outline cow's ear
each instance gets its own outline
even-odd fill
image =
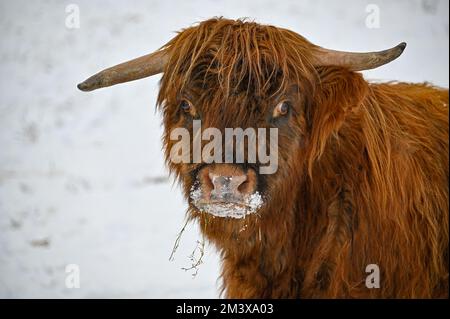
[[[360,106],[367,94],[368,90],[368,84],[363,78],[361,74],[349,70],[341,67],[330,66],[317,68],[317,80],[314,92],[314,97],[306,113],[309,130],[309,139],[310,159],[313,161],[320,157],[323,152],[330,135],[338,131],[347,116]]]
[[[330,67],[321,67],[317,69],[317,75],[318,79],[316,84],[314,102],[316,106],[321,108],[323,112],[344,112],[344,114],[350,112],[361,104],[367,93],[368,89],[368,85],[360,73],[354,72],[341,67],[328,66]]]

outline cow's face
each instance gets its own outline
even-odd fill
[[[284,193],[293,191],[286,188],[291,177],[299,169],[298,154],[305,144],[307,129],[307,110],[311,100],[311,80],[304,75],[293,77],[294,72],[287,67],[281,66],[273,55],[260,48],[260,54],[266,57],[261,59],[257,67],[252,65],[248,55],[234,60],[232,56],[218,56],[218,50],[204,50],[208,54],[200,55],[188,73],[187,61],[176,61],[174,65],[186,66],[179,69],[169,67],[162,79],[160,97],[164,118],[164,142],[166,158],[171,171],[175,173],[181,182],[192,213],[196,215],[208,214],[215,217],[232,217],[240,219],[253,215],[260,216],[265,214],[270,203],[274,202]],[[230,68],[234,71],[228,74],[222,73]],[[202,157],[196,158],[196,149]]]
[[[310,175],[312,159],[320,157],[328,136],[343,122],[344,116],[364,95],[363,79],[352,71],[371,69],[387,63],[400,56],[407,44],[402,43],[391,49],[378,52],[357,53],[329,50],[314,45],[301,36],[288,30],[241,20],[214,18],[182,31],[157,52],[103,70],[78,85],[79,90],[88,91],[163,73],[158,100],[164,115],[164,145],[168,166],[181,182],[193,216],[204,216],[202,226],[218,236],[222,233],[235,234],[238,228],[231,226],[238,220],[250,225],[253,219],[288,211],[294,203],[295,192],[302,192],[297,183],[306,165]],[[243,152],[235,145],[228,149],[227,129],[254,130],[256,142],[256,157],[252,157],[245,136]],[[236,217],[240,218],[214,218],[226,222],[214,229],[218,222],[207,222],[207,216]],[[220,142],[218,147],[204,149],[217,134]],[[271,139],[270,129],[277,129],[276,138]],[[328,72],[337,66],[338,75]],[[204,153],[212,155],[213,159],[205,159]],[[185,153],[175,160],[173,154]],[[259,129],[267,129],[261,137]],[[322,73],[321,67],[330,68]]]

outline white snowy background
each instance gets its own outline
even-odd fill
[[[185,204],[178,188],[168,177],[161,150],[161,117],[155,110],[159,76],[89,93],[78,92],[76,84],[101,69],[155,50],[171,38],[175,31],[212,16],[249,17],[259,22],[292,29],[319,45],[335,49],[361,51],[385,49],[405,40],[409,44],[402,57],[387,66],[365,73],[366,78],[376,80],[428,81],[448,88],[449,24],[449,1],[389,1],[257,0],[209,1],[205,0],[157,1],[36,1],[0,0],[0,298],[178,298],[218,298],[220,263],[213,246],[207,245],[204,260],[195,278],[180,268],[190,266],[189,256],[201,237],[195,224],[188,226],[173,262],[168,260],[177,234],[184,223]],[[78,5],[80,12],[80,29],[66,28],[66,6],[72,3]],[[67,264],[78,264],[80,271],[80,288],[66,288]],[[376,4],[380,11],[380,28],[366,27],[367,4]]]

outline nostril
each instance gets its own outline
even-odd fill
[[[205,188],[209,190],[210,191],[214,190],[214,184],[209,174],[207,174],[204,183],[205,181]]]
[[[237,190],[242,194],[245,195],[253,193],[256,189],[257,183],[257,176],[254,170],[253,169],[249,169],[245,175],[245,178],[241,184],[239,185]]]
[[[250,183],[248,180],[246,180],[238,186],[237,190],[241,193],[247,193],[248,191],[248,190]]]
[[[201,169],[199,176],[199,180],[203,190],[206,193],[210,193],[213,189],[214,191],[214,186],[213,181],[208,169],[203,169],[202,171]]]

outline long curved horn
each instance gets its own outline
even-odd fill
[[[99,88],[111,86],[117,84],[131,81],[151,76],[163,72],[165,66],[168,60],[168,55],[165,50],[161,50],[123,63],[122,63],[104,70],[92,76],[83,82],[77,85],[78,88],[83,91],[91,91]]]
[[[338,51],[326,49],[320,47],[316,47],[315,58],[314,64],[322,66],[329,65],[335,65],[348,67],[351,71],[359,71],[373,69],[393,61],[401,55],[406,47],[406,43],[403,42],[392,48],[383,51],[362,53]]]

